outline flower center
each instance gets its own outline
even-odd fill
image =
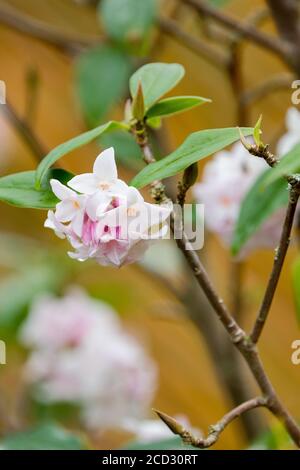
[[[104,191],[109,189],[110,187],[110,183],[103,181],[98,184],[99,189],[103,190]]]
[[[134,207],[129,207],[127,210],[127,215],[130,217],[135,217],[137,214],[137,209]]]

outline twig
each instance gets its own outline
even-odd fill
[[[289,63],[290,47],[287,43],[277,38],[272,37],[256,29],[253,25],[241,22],[225,14],[223,10],[215,8],[207,2],[200,0],[182,0],[183,3],[193,8],[199,13],[213,19],[234,31],[234,32],[271,51],[280,57],[284,61]]]
[[[205,269],[200,260],[198,255],[194,250],[183,229],[181,238],[176,239],[177,245],[182,252],[191,268],[197,281],[227,332],[233,344],[241,353],[267,401],[269,410],[279,419],[282,421],[286,429],[296,445],[300,448],[300,429],[296,422],[279,399],[271,382],[265,371],[264,367],[258,354],[255,343],[247,336],[245,332],[238,324],[227,308],[223,301],[218,295],[207,274]],[[146,160],[150,155],[152,163],[155,159],[149,145],[147,143],[147,155]],[[175,219],[172,213],[171,220],[171,228],[174,227]],[[268,146],[264,146],[262,150],[266,151]],[[145,143],[143,148],[141,145],[141,150],[144,151]],[[137,143],[139,144],[138,138]]]
[[[300,73],[300,57],[299,53],[300,43],[300,17],[299,4],[298,0],[267,0],[267,2],[278,30],[280,36],[285,43],[289,45],[289,61],[292,66],[299,76]]]
[[[230,340],[217,319],[211,306],[202,289],[198,289],[197,283],[190,268],[189,264],[183,255],[186,265],[186,270],[185,277],[187,281],[188,288],[182,293],[175,295],[183,304],[189,317],[195,325],[205,340],[207,348],[211,356],[216,372],[217,379],[220,383],[221,389],[225,391],[225,397],[234,406],[247,400],[250,396],[248,378],[244,372],[242,366],[242,360],[238,351],[233,348]],[[259,435],[265,427],[261,416],[257,413],[253,413],[242,416],[244,431],[248,439],[251,440]],[[155,160],[149,145],[147,133],[143,132],[143,140],[139,139],[139,145],[141,145],[145,160],[151,162]],[[176,193],[170,181],[166,180],[166,194],[172,201],[176,201]],[[165,136],[159,133],[160,144],[166,152],[169,150],[165,148]],[[136,139],[139,134],[134,131]],[[188,176],[189,183],[191,175]]]
[[[36,116],[37,101],[39,89],[39,75],[37,69],[33,67],[30,67],[27,72],[26,77],[26,103],[24,117],[24,121],[26,121],[28,125],[32,125]]]
[[[171,36],[176,40],[182,43],[189,49],[201,56],[214,65],[223,68],[228,68],[230,61],[230,59],[228,55],[215,47],[213,47],[204,41],[194,37],[178,26],[177,22],[171,19],[163,18],[158,19],[158,25],[163,32]]]
[[[247,106],[243,100],[243,93],[244,85],[243,74],[241,68],[241,49],[243,42],[244,36],[240,34],[235,34],[229,45],[230,51],[230,63],[228,68],[228,72],[232,88],[232,92],[236,98],[237,106],[237,125],[242,126],[247,126],[248,124]],[[259,9],[247,18],[246,23],[247,24],[253,27],[258,25],[265,17],[265,10]]]
[[[0,3],[0,23],[4,24],[30,36],[37,38],[73,54],[77,53],[86,48],[100,43],[102,39],[100,36],[92,36],[88,37],[70,33],[65,33],[64,31],[60,30],[55,27],[37,19],[23,12],[21,13],[16,9],[6,4]]]
[[[263,98],[269,94],[275,91],[287,89],[290,88],[293,80],[293,75],[284,73],[286,74],[281,74],[273,76],[266,80],[261,83],[254,88],[246,91],[241,95],[241,100],[244,106],[247,106]]]
[[[182,439],[184,443],[202,449],[208,448],[215,444],[226,427],[233,421],[247,412],[259,407],[267,407],[267,399],[263,397],[256,397],[245,402],[233,409],[223,416],[222,419],[215,424],[210,426],[207,438],[201,438],[196,436],[189,430],[188,430],[176,420],[168,415],[158,410],[154,410],[159,417],[169,428],[175,435],[179,435]]]
[[[289,245],[294,218],[299,197],[298,191],[291,189],[289,202],[281,236],[278,249],[276,251],[273,267],[265,293],[255,324],[251,333],[251,338],[253,343],[257,343],[263,330],[266,321],[268,316],[275,293],[281,273],[284,262]]]
[[[18,116],[10,102],[6,101],[6,105],[2,105],[1,108],[8,119],[15,128],[19,133],[27,144],[39,162],[41,161],[47,153],[31,129],[28,125],[23,119]]]

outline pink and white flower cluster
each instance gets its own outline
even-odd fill
[[[105,303],[91,299],[80,289],[76,288],[68,292],[64,297],[58,298],[51,295],[44,295],[35,301],[20,334],[21,342],[32,350],[25,367],[25,378],[28,384],[33,385],[38,398],[45,402],[74,402],[80,405],[83,420],[88,427],[101,430],[113,427],[127,427],[127,421],[144,419],[152,401],[156,386],[156,367],[137,340],[125,331],[115,311]]]
[[[217,234],[227,246],[231,243],[234,228],[238,217],[241,204],[248,191],[255,181],[267,168],[264,161],[250,155],[240,142],[232,146],[231,150],[218,152],[205,166],[202,181],[194,186],[194,194],[197,201],[205,205],[205,224],[210,231]],[[273,214],[253,236],[243,249],[242,258],[252,250],[262,248],[274,248],[279,241],[285,210],[280,209]],[[294,108],[289,108],[286,117],[287,133],[278,141],[277,152],[279,156],[288,152],[294,145],[300,141],[300,113]]]
[[[282,156],[289,152],[292,148],[294,146],[300,142],[300,112],[294,107],[290,107],[287,112],[285,121],[287,132],[280,138],[277,144],[277,155]]]
[[[67,238],[75,251],[68,253],[70,257],[83,261],[89,258],[95,258],[98,264],[120,266],[134,262],[142,256],[152,241],[163,238],[168,232],[167,220],[171,211],[171,206],[162,206],[146,203],[137,189],[129,186],[118,177],[113,148],[109,148],[100,154],[94,163],[93,172],[76,176],[69,181],[67,187],[54,178],[50,181],[53,192],[62,201],[57,204],[55,212],[49,211],[45,226],[54,230],[57,236],[61,238]]]

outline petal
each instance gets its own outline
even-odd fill
[[[172,209],[171,205],[169,206],[162,206],[154,204],[145,203],[146,207],[147,206],[149,217],[150,226],[159,225],[163,223],[170,215]]]
[[[71,225],[74,232],[78,237],[81,237],[82,233],[83,221],[84,215],[84,211],[80,210],[82,211],[77,211],[77,212],[73,220]]]
[[[66,200],[61,202],[56,205],[56,210],[55,215],[58,221],[63,222],[67,222],[72,220],[77,211],[78,210],[74,204],[74,202],[70,200]]]
[[[127,194],[129,187],[125,182],[119,179],[116,179],[110,186],[109,190],[111,193],[122,194]]]
[[[101,153],[96,159],[93,167],[93,171],[99,181],[111,181],[118,178],[117,169],[115,161],[114,150],[112,146]]]
[[[138,203],[143,203],[144,201],[143,197],[137,189],[133,187],[128,187],[127,196],[127,204],[129,207],[133,204]]]
[[[51,179],[50,182],[50,183],[52,190],[56,197],[60,199],[60,200],[69,199],[73,197],[74,197],[75,193],[70,189],[59,181],[55,179]]]
[[[97,190],[97,180],[94,174],[92,173],[86,173],[74,177],[68,182],[68,186],[75,190],[76,191],[90,195],[96,192]]]
[[[103,212],[105,212],[107,208],[111,201],[111,197],[106,193],[102,191],[97,191],[96,193],[89,198],[88,199],[86,206],[86,211],[88,215],[91,219],[95,221],[99,215],[100,216]]]
[[[291,107],[287,110],[286,117],[286,124],[288,131],[298,131],[299,127],[300,116],[300,112],[295,107]]]
[[[59,238],[64,239],[66,234],[66,228],[64,225],[57,221],[53,211],[48,211],[48,216],[44,224],[44,227],[52,229]]]

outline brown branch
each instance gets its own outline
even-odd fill
[[[215,444],[226,427],[233,421],[247,412],[259,407],[268,407],[267,399],[263,397],[256,397],[245,402],[233,409],[223,416],[222,419],[215,424],[210,426],[207,438],[200,438],[196,436],[189,430],[188,430],[176,420],[168,415],[158,410],[154,410],[159,417],[169,428],[175,435],[179,435],[182,439],[184,443],[202,449],[208,448]]]
[[[42,40],[52,45],[62,49],[72,54],[77,53],[86,48],[100,43],[102,39],[101,36],[82,36],[75,34],[64,32],[56,27],[44,22],[29,15],[24,12],[21,12],[17,9],[6,4],[0,3],[0,23],[6,25],[32,37]]]
[[[205,340],[206,345],[216,371],[216,375],[221,388],[225,393],[225,398],[229,400],[235,406],[247,400],[250,394],[249,389],[248,378],[244,372],[241,358],[238,351],[233,348],[231,342],[214,313],[213,309],[202,289],[198,289],[197,283],[190,268],[189,264],[183,255],[186,265],[185,277],[188,287],[183,293],[178,292],[175,296],[184,306],[189,317]],[[245,433],[249,440],[251,440],[261,434],[265,427],[261,416],[257,413],[252,413],[242,416],[242,420]],[[138,133],[135,128],[133,132],[141,147],[145,162],[151,162],[155,161],[149,142],[145,126],[140,124]],[[172,201],[176,201],[176,193],[170,181],[166,180],[166,194]],[[159,133],[160,146],[163,146],[165,151],[165,136]],[[166,286],[170,291],[170,286]]]
[[[241,352],[261,391],[266,398],[268,403],[268,407],[276,417],[282,421],[286,429],[296,445],[300,448],[300,429],[294,419],[287,410],[278,397],[270,380],[266,373],[255,345],[252,341],[240,327],[225,305],[223,300],[219,297],[207,274],[205,269],[200,260],[198,255],[194,250],[182,228],[181,237],[176,239],[177,244],[191,268],[197,281],[224,327],[228,334],[230,339],[235,347]],[[155,161],[150,145],[146,144],[147,150],[151,156],[151,162]],[[173,229],[176,222],[176,218],[173,213],[171,216],[171,229]],[[145,147],[145,141],[141,147],[142,152]],[[182,220],[180,215],[179,223],[181,224]],[[137,137],[137,142],[139,145],[139,140]],[[263,150],[267,149],[266,145]]]
[[[232,30],[239,35],[251,41],[276,54],[284,61],[289,63],[289,59],[290,49],[289,44],[277,38],[272,37],[256,29],[256,26],[239,21],[224,13],[223,9],[218,9],[212,6],[208,3],[202,0],[182,0],[182,2],[196,10],[200,14],[211,18]]]
[[[21,136],[30,149],[38,161],[41,161],[47,153],[46,151],[33,132],[26,122],[18,116],[10,102],[7,101],[6,104],[1,106],[1,108],[8,119],[17,131]]]
[[[161,30],[162,31],[181,43],[186,47],[197,54],[201,56],[214,65],[223,68],[228,68],[230,61],[230,59],[228,55],[215,47],[213,47],[204,41],[194,37],[178,26],[177,22],[171,19],[163,18],[158,19],[158,24]]]
[[[272,77],[266,80],[258,85],[254,88],[246,91],[242,93],[241,100],[244,106],[247,106],[263,98],[269,94],[276,91],[281,90],[287,89],[291,87],[291,84],[294,78],[292,74],[280,74]]]
[[[299,55],[300,41],[300,13],[298,0],[267,0],[267,3],[270,9],[281,39],[290,46],[289,59],[292,66],[299,76],[300,73],[300,59]]]
[[[241,68],[241,55],[242,51],[241,49],[243,42],[244,37],[240,34],[235,34],[229,45],[230,51],[230,64],[228,71],[233,93],[236,98],[237,108],[237,125],[242,126],[248,126],[248,116],[246,103],[243,100],[243,93],[244,85],[243,74]],[[245,23],[253,27],[257,27],[260,23],[265,17],[265,9],[258,9],[251,15],[247,19]]]
[[[251,336],[253,343],[257,343],[263,330],[266,321],[270,310],[285,259],[290,242],[291,233],[297,205],[299,197],[299,192],[293,190],[293,187],[290,192],[290,198],[287,210],[282,232],[279,244],[274,261],[273,267],[265,293],[259,312],[259,313],[252,331]]]

